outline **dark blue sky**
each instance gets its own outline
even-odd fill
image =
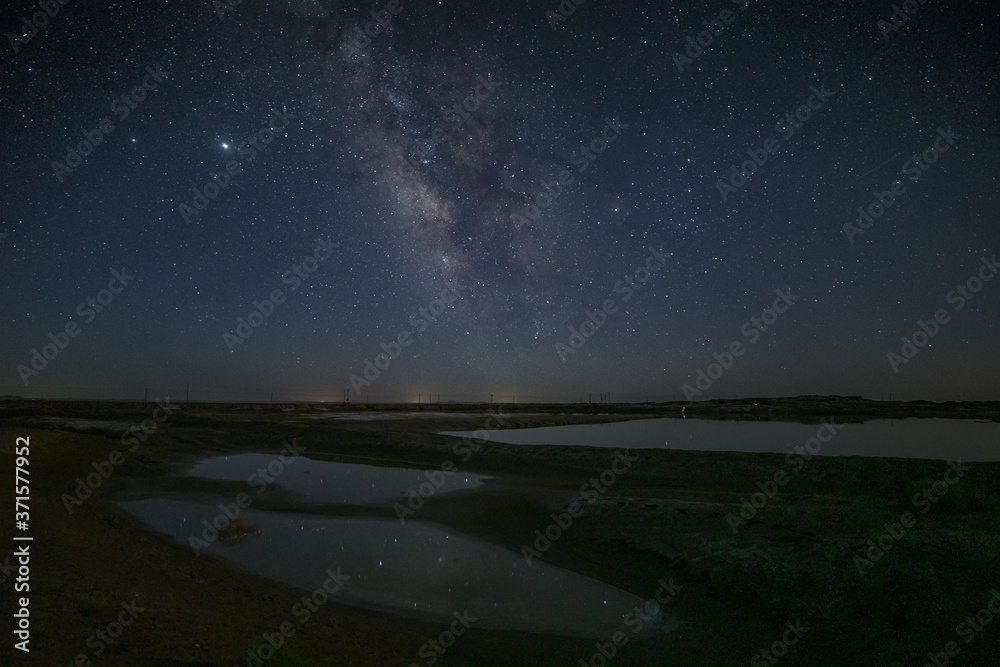
[[[585,2],[553,28],[545,12],[559,10],[556,0],[486,2],[252,2],[221,12],[206,0],[172,5],[160,2],[63,5],[32,38],[4,43],[2,74],[4,147],[0,255],[6,289],[0,330],[6,369],[0,394],[90,398],[181,395],[190,382],[192,399],[341,399],[346,388],[354,400],[480,399],[573,400],[610,391],[614,400],[679,399],[704,373],[704,397],[832,393],[936,399],[997,399],[1000,280],[984,282],[970,300],[949,293],[975,279],[1000,248],[997,211],[999,30],[995,7],[985,2],[921,5],[894,31],[879,28],[893,13],[892,3]],[[15,34],[39,7],[23,1],[3,10],[3,31]],[[86,134],[101,139],[71,172],[53,168]],[[879,192],[886,210],[861,234],[844,229],[864,209],[878,213]],[[374,9],[389,24],[363,44],[358,37]],[[935,334],[921,347],[906,348],[921,322]],[[262,322],[251,312],[277,291],[279,302]],[[113,270],[135,278],[110,285]]]

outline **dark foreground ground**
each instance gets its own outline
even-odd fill
[[[680,629],[663,637],[628,642],[607,665],[924,665],[954,642],[948,665],[1000,665],[1000,615],[987,610],[993,589],[1000,589],[1000,463],[975,463],[933,503],[914,505],[912,498],[946,476],[946,461],[814,457],[797,470],[781,455],[634,450],[635,464],[541,557],[547,562],[597,578],[648,599],[665,578],[681,586],[668,608],[683,621]],[[80,653],[93,665],[231,666],[284,622],[303,593],[203,556],[147,529],[113,502],[139,488],[163,486],[198,458],[228,452],[278,452],[285,438],[295,437],[307,456],[347,462],[438,468],[450,461],[462,470],[495,475],[499,481],[473,493],[432,497],[417,517],[518,550],[580,491],[581,484],[611,466],[612,450],[485,444],[464,462],[453,440],[435,431],[494,428],[482,406],[439,406],[455,416],[435,416],[428,405],[419,416],[373,421],[313,420],[320,406],[237,406],[183,405],[131,454],[114,430],[93,429],[72,419],[117,420],[137,424],[150,417],[155,404],[0,402],[0,469],[9,483],[0,484],[0,504],[12,513],[0,520],[0,614],[3,618],[0,665],[72,665]],[[417,650],[445,626],[331,604],[321,608],[288,642],[273,665],[427,665]],[[816,399],[716,402],[686,408],[688,416],[784,419],[817,423],[822,415],[846,422],[878,417],[928,416],[999,419],[1000,404],[882,404],[846,399]],[[471,629],[434,665],[579,665],[596,651],[593,641]],[[31,654],[12,649],[16,570],[12,570],[14,442],[31,436]],[[677,406],[503,406],[504,428],[677,415]],[[68,512],[61,497],[115,449],[126,459],[88,500]],[[727,518],[781,470],[789,476],[778,496],[733,531]],[[97,656],[96,631],[106,628],[131,601],[144,611]],[[915,517],[899,538],[882,538],[888,550],[859,572],[858,557],[907,511]],[[801,637],[780,657],[760,653],[789,635],[787,622],[799,627]],[[389,505],[372,513],[396,517]]]

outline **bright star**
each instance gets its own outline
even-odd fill
[[[226,143],[222,143],[222,148],[224,149],[228,149],[229,147],[230,146]]]

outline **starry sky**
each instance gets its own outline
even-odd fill
[[[998,399],[1000,281],[967,284],[1000,249],[998,229],[998,19],[991,2],[920,3],[894,26],[890,2],[565,2],[538,0],[373,2],[320,0],[146,2],[68,3],[36,30],[26,27],[38,4],[11,2],[3,9],[1,260],[4,284],[0,394],[36,397],[140,399],[144,396],[220,400],[394,401],[461,400],[575,401],[609,392],[614,402],[837,393],[877,398]],[[948,316],[911,356],[891,361],[939,310]],[[895,186],[893,201],[867,228],[851,231],[860,207],[878,213]]]

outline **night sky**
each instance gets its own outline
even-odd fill
[[[32,36],[18,39],[39,4],[9,2],[2,13],[3,187],[0,204],[0,258],[4,283],[0,393],[30,397],[183,399],[186,384],[198,400],[341,400],[348,389],[352,401],[482,400],[575,401],[608,392],[615,402],[689,398],[838,394],[914,399],[998,399],[1000,280],[984,281],[1000,248],[998,217],[1000,35],[995,2],[903,2],[893,27],[893,3],[597,1],[546,0],[353,2],[307,0],[195,2],[66,3]],[[859,208],[878,215],[858,228]]]

